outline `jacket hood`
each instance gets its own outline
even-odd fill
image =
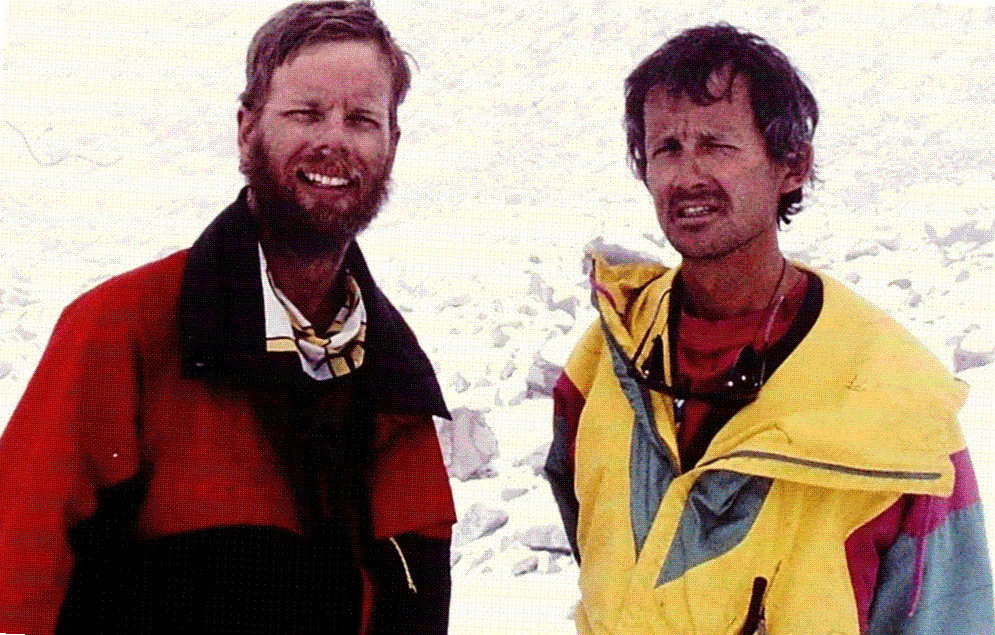
[[[757,400],[741,410],[719,431],[697,469],[725,469],[831,488],[917,493],[946,496],[952,491],[954,471],[949,455],[965,446],[955,418],[966,397],[967,386],[949,373],[939,360],[886,314],[830,278],[793,261],[794,266],[818,276],[824,287],[823,307],[809,332],[767,381]],[[592,293],[606,337],[620,348],[623,355],[631,356],[637,344],[635,336],[664,322],[653,314],[662,302],[662,316],[668,311],[662,296],[670,289],[677,271],[650,262],[612,266],[595,253],[592,274]],[[666,428],[660,434],[674,434]]]

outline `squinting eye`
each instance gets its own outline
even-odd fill
[[[308,124],[317,122],[320,117],[315,111],[307,110],[299,110],[297,111],[291,111],[285,114],[287,117],[293,121],[300,123]]]
[[[360,115],[352,115],[349,119],[353,124],[360,128],[367,129],[379,129],[381,126],[380,121],[370,116]]]
[[[735,147],[727,144],[724,144],[711,142],[703,144],[708,148],[720,150],[726,152],[730,152],[736,149]]]
[[[675,141],[670,140],[666,141],[653,151],[652,156],[657,156],[663,154],[671,155],[679,152],[680,148],[679,144]]]

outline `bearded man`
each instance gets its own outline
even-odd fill
[[[238,113],[238,144],[247,186],[189,249],[108,281],[77,299],[63,313],[42,360],[0,442],[0,631],[24,633],[445,633],[448,619],[450,534],[455,512],[432,418],[449,416],[431,365],[406,324],[372,279],[354,237],[374,218],[383,202],[400,132],[396,111],[411,83],[406,57],[366,0],[296,3],[279,12],[257,32],[248,50],[246,86]]]
[[[991,577],[978,490],[957,418],[967,388],[892,319],[825,275],[785,258],[778,245],[778,225],[800,210],[803,186],[812,173],[812,137],[819,116],[815,100],[784,54],[757,36],[720,23],[691,29],[668,41],[635,69],[626,81],[626,127],[633,170],[648,188],[663,234],[683,259],[675,269],[644,262],[610,264],[595,255],[591,280],[593,299],[601,317],[574,350],[555,389],[554,440],[545,466],[580,565],[581,601],[575,616],[579,633],[907,634],[995,632]]]

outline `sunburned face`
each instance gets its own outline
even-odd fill
[[[301,253],[312,253],[338,249],[366,227],[376,215],[385,197],[397,139],[390,122],[392,78],[376,46],[362,41],[336,41],[303,49],[293,60],[277,68],[272,77],[268,99],[258,113],[239,112],[239,141],[243,167],[254,196],[256,217],[273,238]]]
[[[762,250],[776,249],[777,205],[781,195],[799,188],[807,174],[807,164],[800,170],[771,161],[767,155],[765,143],[755,124],[746,81],[738,75],[733,81],[730,99],[722,98],[707,106],[700,106],[683,95],[674,101],[660,85],[649,91],[644,105],[646,165],[645,183],[654,201],[659,222],[669,242],[688,261],[720,258],[738,250],[759,257]],[[712,76],[713,94],[720,94],[726,86],[726,77]]]

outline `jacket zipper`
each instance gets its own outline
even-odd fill
[[[942,475],[938,472],[916,472],[867,469],[788,456],[769,452],[750,450],[741,450],[698,464],[698,468],[705,467],[722,460],[738,458],[750,458],[774,460],[796,465],[821,469],[851,475],[877,478],[927,481],[940,479]]]

